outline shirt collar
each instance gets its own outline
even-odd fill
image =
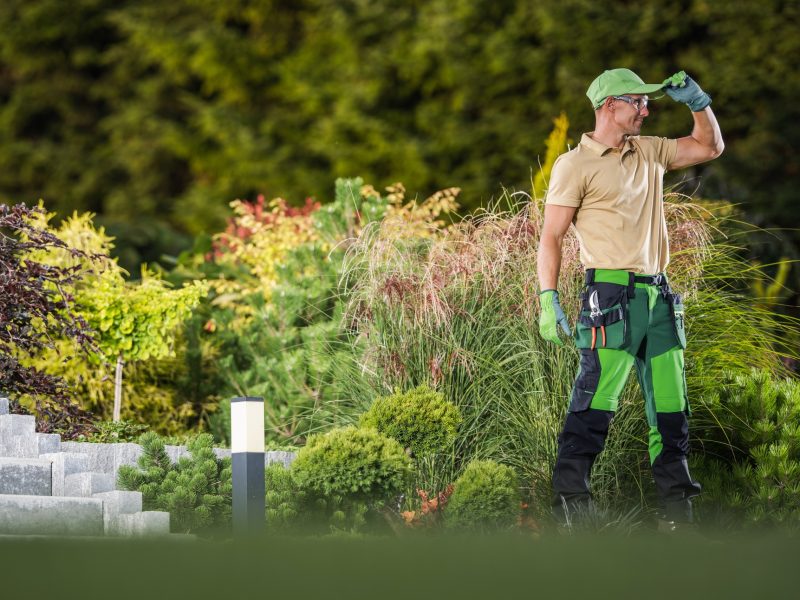
[[[604,156],[606,153],[614,151],[615,149],[595,140],[591,137],[590,137],[593,132],[583,133],[580,144],[584,146],[599,156]],[[635,147],[632,143],[630,137],[627,138],[623,147],[621,150],[621,154],[623,155],[630,151],[634,151]]]

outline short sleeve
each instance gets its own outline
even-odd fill
[[[580,207],[585,192],[582,177],[577,173],[569,159],[569,152],[558,157],[553,166],[551,173],[546,199],[546,203],[549,204],[573,207]]]
[[[653,146],[655,158],[658,162],[666,168],[673,162],[677,154],[677,140],[663,137],[647,137]]]

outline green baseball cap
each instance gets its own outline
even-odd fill
[[[652,84],[647,84],[633,71],[623,68],[606,70],[591,83],[586,94],[595,109],[599,108],[608,96],[627,94],[645,94],[659,91],[664,87],[664,83]]]

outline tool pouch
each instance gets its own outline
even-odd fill
[[[685,313],[684,306],[681,295],[670,291],[667,296],[671,309],[673,325],[676,337],[681,347],[685,349],[687,344],[685,325]]]
[[[629,331],[628,322],[628,307],[627,286],[603,282],[587,285],[581,296],[582,304],[581,311],[576,323],[575,334],[576,348],[592,348],[592,328],[595,328],[596,335],[595,348],[619,349],[625,347],[628,342]],[[593,317],[589,300],[590,295],[596,290],[601,314]],[[603,343],[602,328],[605,327],[605,346]]]

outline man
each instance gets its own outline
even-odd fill
[[[586,90],[595,111],[595,130],[582,136],[579,146],[559,157],[553,167],[548,190],[538,256],[541,307],[540,334],[547,340],[560,345],[558,326],[571,335],[557,292],[563,238],[571,223],[575,226],[587,279],[574,340],[580,351],[580,365],[559,445],[553,477],[555,513],[565,522],[591,504],[589,481],[592,466],[602,448],[619,399],[633,363],[644,397],[649,430],[649,451],[655,482],[664,513],[662,524],[671,530],[692,521],[691,498],[699,494],[701,486],[691,478],[687,464],[688,442],[687,403],[684,367],[685,337],[681,297],[671,292],[664,273],[670,259],[663,199],[663,173],[715,159],[724,149],[721,132],[710,106],[711,98],[683,71],[658,84],[647,84],[629,69],[611,69],[599,75]],[[690,135],[678,139],[638,136],[648,112],[649,94],[661,91],[690,108],[695,123]]]

